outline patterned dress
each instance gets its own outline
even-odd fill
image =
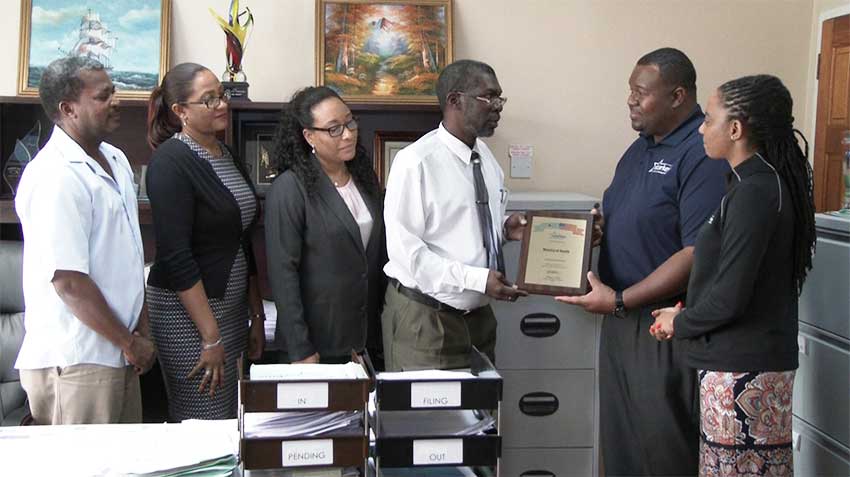
[[[168,398],[169,417],[173,420],[180,421],[186,419],[222,419],[235,418],[237,414],[237,388],[236,363],[240,354],[246,350],[249,328],[248,279],[246,255],[240,246],[232,266],[223,298],[209,298],[209,305],[216,319],[226,354],[223,387],[217,389],[215,397],[210,398],[208,392],[200,393],[198,387],[203,377],[203,369],[190,379],[186,377],[199,360],[201,348],[201,340],[197,329],[175,291],[147,286],[147,301],[149,309],[151,330],[158,350],[158,357],[163,374]],[[177,133],[174,137],[186,143],[201,159],[209,162],[221,181],[234,196],[239,205],[243,230],[251,224],[257,206],[256,198],[240,173],[227,149],[222,146],[223,157],[215,158],[185,134]]]
[[[792,399],[795,371],[738,373],[700,370],[699,374],[700,380],[700,416],[701,422],[700,477],[793,476],[792,453]]]

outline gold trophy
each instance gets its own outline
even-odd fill
[[[252,13],[247,7],[240,13],[238,0],[231,0],[227,21],[220,16],[210,7],[209,11],[221,27],[226,35],[226,56],[227,68],[222,77],[222,83],[226,91],[230,92],[231,100],[239,100],[248,101],[248,85],[245,74],[242,68],[242,61],[249,34],[254,21]]]

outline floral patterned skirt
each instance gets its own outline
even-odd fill
[[[700,456],[700,477],[793,476],[792,453],[792,396],[795,371],[734,373],[699,370],[701,426]]]

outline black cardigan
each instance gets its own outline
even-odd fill
[[[211,298],[221,298],[224,294],[229,275],[240,245],[246,254],[250,275],[257,274],[251,244],[251,235],[259,213],[259,199],[257,203],[257,210],[250,226],[242,231],[241,213],[236,199],[219,178],[209,162],[201,158],[179,139],[171,138],[162,143],[154,152],[146,174],[146,186],[151,205],[156,245],[156,258],[148,279],[148,285],[178,291],[188,290],[202,279],[207,296]],[[234,157],[234,163],[256,196],[253,185],[243,164]]]
[[[322,358],[340,358],[348,356],[351,350],[365,347],[375,350],[381,348],[380,320],[386,283],[383,267],[387,261],[385,232],[381,197],[373,197],[360,188],[361,195],[374,221],[368,244],[363,244],[357,224],[342,198],[325,174],[320,172],[314,193],[310,195],[291,169],[279,176],[266,194],[265,229],[269,279],[278,313],[275,341],[285,341],[290,360],[297,361],[319,352]]]
[[[702,228],[695,244],[694,261],[688,286],[687,307],[674,321],[674,338],[687,340],[686,363],[697,369],[733,372],[780,371],[796,369],[798,365],[797,332],[798,301],[793,275],[793,244],[794,212],[787,186],[760,156],[753,156],[736,167],[730,179],[730,187],[719,208]]]

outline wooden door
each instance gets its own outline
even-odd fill
[[[844,151],[842,140],[846,131],[850,130],[850,15],[844,15],[823,22],[821,50],[819,57],[816,130],[815,130],[814,167],[815,202],[816,210],[820,212],[841,209],[844,193],[844,184],[842,166]]]

